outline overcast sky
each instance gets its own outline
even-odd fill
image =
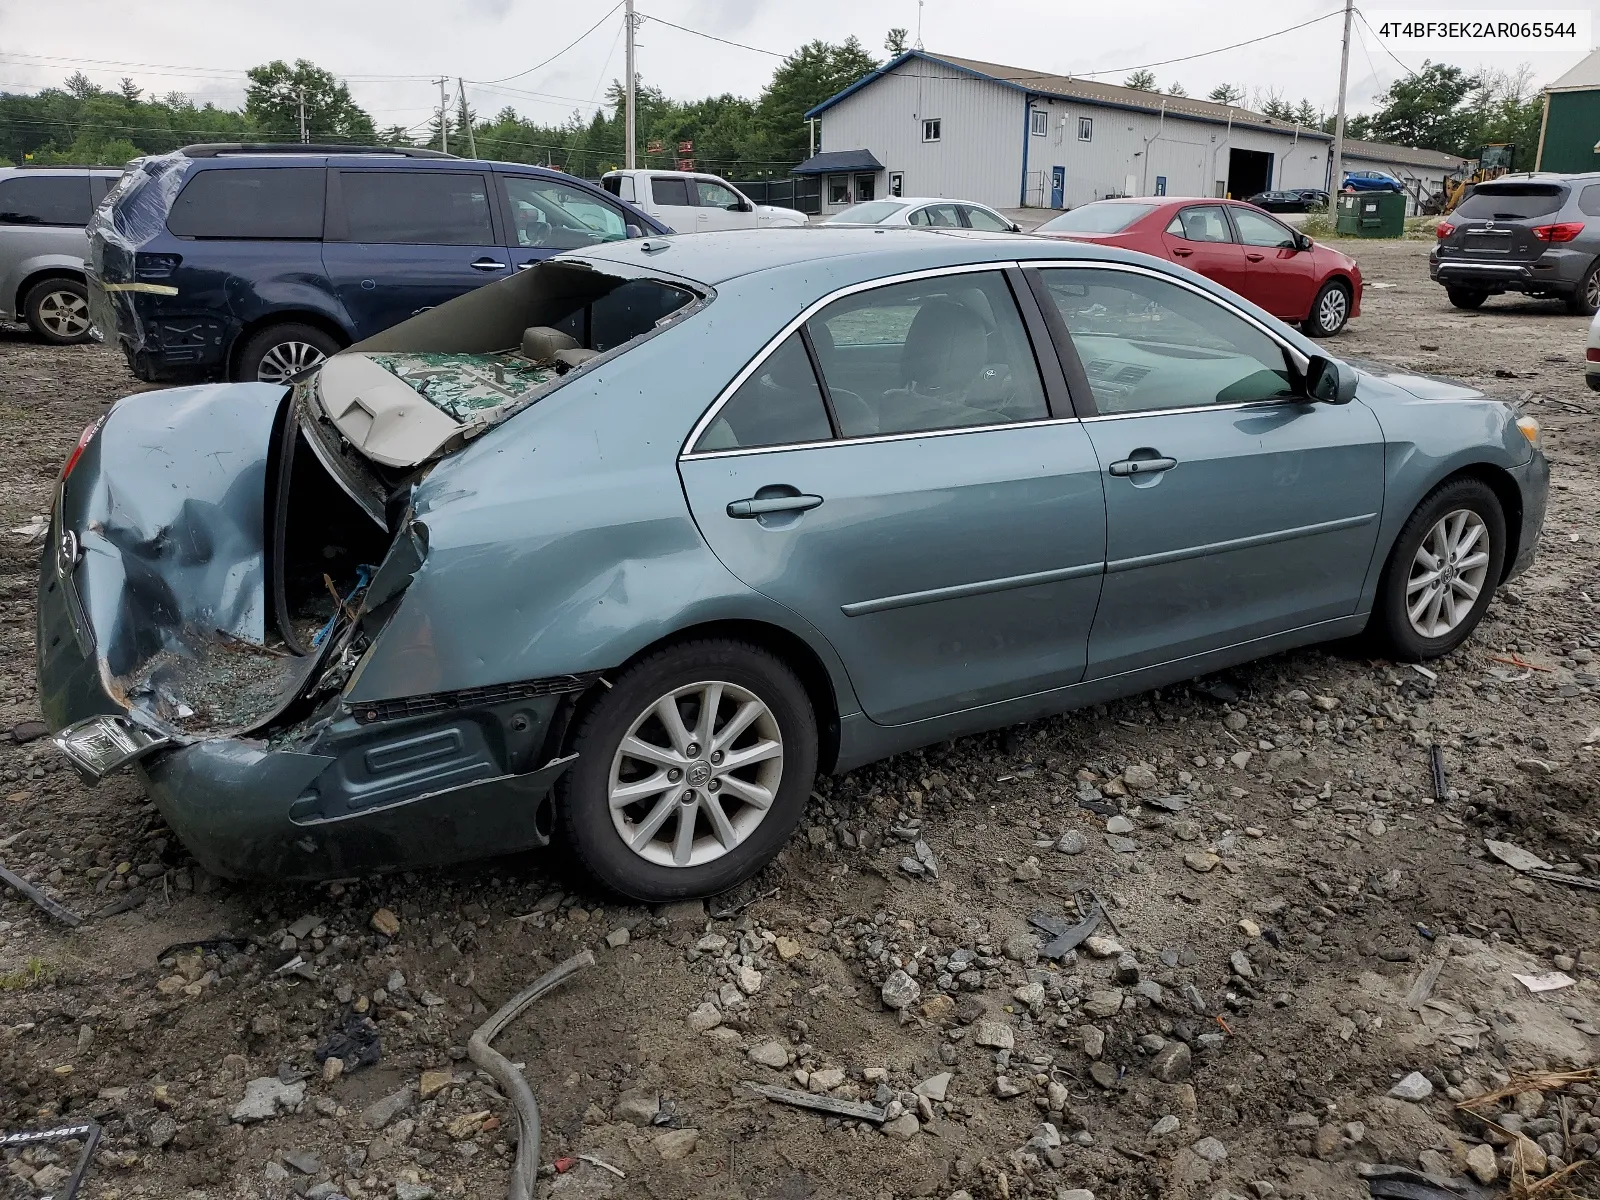
[[[492,87],[468,84],[469,101],[483,115],[509,104],[531,118],[555,123],[577,108],[591,113],[623,66],[621,8],[570,50],[539,70],[518,74],[555,53],[602,18],[611,0],[457,0],[443,5],[411,0],[143,0],[78,0],[66,7],[29,0],[0,0],[0,90],[27,91],[59,82],[75,68],[109,88],[126,74],[150,92],[184,91],[197,102],[235,107],[242,99],[244,68],[272,59],[305,57],[347,79],[355,96],[381,126],[424,124],[439,91],[427,78],[443,74],[494,83]],[[925,48],[1049,72],[1088,74],[1120,83],[1126,68],[1194,54],[1303,22],[1339,7],[1336,0],[927,0],[921,20]],[[917,27],[917,0],[636,0],[641,13],[769,51],[786,52],[812,38],[840,41],[853,34],[878,57],[890,26]],[[1227,80],[1247,89],[1277,89],[1292,103],[1304,97],[1331,112],[1337,92],[1340,21],[1337,16],[1257,45],[1154,68],[1163,88],[1177,80],[1196,96]],[[680,99],[724,92],[755,96],[779,58],[698,37],[646,20],[639,37],[640,77]],[[1351,110],[1360,111],[1405,69],[1359,23],[1350,69]],[[1537,80],[1553,80],[1583,55],[1512,53],[1451,58],[1469,69],[1531,67]],[[1460,0],[1403,0],[1406,8],[1434,8],[1457,15],[1478,5]],[[1400,56],[1414,70],[1423,55]],[[1367,0],[1374,15],[1384,0]]]

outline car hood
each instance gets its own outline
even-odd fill
[[[759,217],[765,217],[778,222],[799,225],[808,224],[805,215],[797,210],[781,206],[763,205],[758,204],[754,208]]]
[[[1426,400],[1478,400],[1491,399],[1482,391],[1458,380],[1405,370],[1370,360],[1347,358],[1346,362],[1364,376],[1380,381],[1400,390],[1417,399]]]

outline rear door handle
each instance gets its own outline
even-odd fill
[[[1153,457],[1155,458],[1125,459],[1111,463],[1108,469],[1112,476],[1123,477],[1161,473],[1175,468],[1178,464],[1176,459],[1168,457]]]
[[[499,261],[485,255],[474,261],[470,264],[473,268],[482,271],[504,270],[507,264]]]
[[[1188,257],[1194,252],[1190,249],[1182,248],[1174,248],[1171,252],[1174,257]]]
[[[746,499],[730,502],[725,510],[730,518],[741,519],[756,518],[767,514],[783,512],[801,512],[816,508],[824,502],[821,496],[801,494]]]

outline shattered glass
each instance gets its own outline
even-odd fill
[[[372,361],[410,386],[433,406],[465,425],[475,413],[513,403],[559,376],[555,367],[538,366],[516,354],[420,353],[370,353]]]

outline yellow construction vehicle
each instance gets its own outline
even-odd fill
[[[1515,144],[1491,144],[1483,147],[1479,157],[1468,174],[1459,180],[1446,181],[1444,199],[1440,211],[1445,214],[1453,211],[1475,185],[1507,173],[1513,169],[1515,156]]]

